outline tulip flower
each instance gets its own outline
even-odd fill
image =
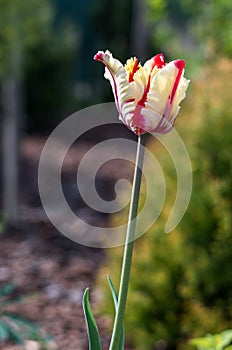
[[[179,59],[166,63],[162,54],[158,54],[149,60],[142,67],[137,58],[132,58],[127,61],[125,67],[118,59],[117,61],[108,50],[104,52],[100,50],[94,57],[94,59],[102,62],[105,66],[105,78],[109,80],[111,84],[119,117],[126,126],[137,135],[141,135],[147,132],[154,132],[164,134],[172,130],[175,120],[180,108],[179,104],[185,98],[186,92],[189,82],[184,76],[185,61]]]
[[[94,57],[94,59],[102,62],[105,66],[105,76],[110,82],[112,87],[116,105],[120,118],[125,125],[138,136],[137,149],[130,205],[121,272],[120,283],[118,293],[115,289],[112,281],[109,276],[108,279],[115,307],[115,315],[113,329],[110,343],[109,350],[124,350],[124,317],[128,292],[133,249],[134,242],[139,200],[146,140],[148,132],[164,134],[172,130],[175,120],[180,108],[179,104],[184,99],[189,82],[184,76],[185,61],[179,59],[166,63],[162,54],[158,54],[148,61],[142,67],[137,58],[132,58],[127,61],[125,66],[118,60],[114,58],[110,52],[99,51]],[[89,301],[89,290],[87,288],[84,294],[83,301],[83,305],[89,341],[89,350],[102,350],[100,337],[97,326]]]

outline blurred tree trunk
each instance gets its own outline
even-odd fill
[[[18,130],[19,124],[19,112],[20,114],[19,101],[20,100],[19,93],[19,86],[16,76],[10,74],[2,79],[1,90],[2,114],[3,114],[2,125],[2,152],[3,172],[2,176],[3,182],[3,212],[7,222],[16,222],[18,219],[18,162],[19,140]]]
[[[2,174],[3,206],[3,214],[6,218],[7,222],[17,222],[19,218],[18,197],[18,180],[19,170],[18,165],[19,143],[19,128],[21,125],[21,121],[23,114],[21,109],[22,105],[22,90],[23,64],[25,64],[23,55],[27,52],[28,48],[32,47],[51,34],[52,14],[52,6],[48,0],[27,0],[23,1],[13,0],[10,1],[2,0],[1,4],[0,19],[0,55],[1,53],[0,67],[1,81],[0,92],[2,119],[1,130],[2,128]]]
[[[132,54],[136,56],[141,60],[145,60],[147,55],[147,42],[148,34],[147,17],[146,12],[147,14],[147,0],[141,1],[143,0],[133,0],[132,5],[132,12],[131,35],[131,50]]]
[[[19,130],[21,114],[21,93],[22,59],[22,48],[20,39],[12,42],[9,57],[9,68],[6,72],[1,81],[1,92],[2,122],[2,159],[3,169],[2,173],[3,193],[3,214],[7,223],[15,223],[19,220],[18,199],[18,190],[19,166],[18,162],[19,148]]]

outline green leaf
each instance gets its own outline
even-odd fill
[[[42,335],[38,326],[32,322],[28,320],[14,314],[8,313],[2,313],[2,322],[8,327],[9,337],[15,341],[17,343],[23,344],[24,339],[28,338],[30,339],[44,341],[44,337]]]
[[[4,226],[2,222],[0,222],[0,234],[3,232]]]
[[[90,306],[89,299],[89,291],[88,287],[85,291],[83,298],[83,307],[85,318],[87,328],[89,343],[89,350],[102,350],[99,334],[97,326]]]
[[[107,275],[108,282],[111,290],[112,295],[115,308],[115,312],[117,310],[117,306],[118,300],[117,294],[112,281],[110,275]]]
[[[15,284],[12,282],[8,282],[10,283],[6,283],[0,290],[0,297],[2,297],[12,294],[12,293],[15,289]]]
[[[111,290],[112,295],[115,308],[115,313],[117,310],[118,299],[117,294],[112,281],[110,277],[110,275],[107,275],[108,282]],[[124,329],[124,325],[122,325],[121,337],[120,342],[119,350],[124,350],[125,333]]]
[[[21,329],[22,333],[24,331],[28,333],[29,332],[39,332],[39,327],[31,321],[23,318],[17,315],[10,313],[6,312],[2,314],[9,320],[10,324],[14,325],[20,329]]]
[[[10,305],[17,304],[21,303],[27,299],[29,298],[26,297],[18,297],[16,298],[5,301],[5,300],[3,301],[2,299],[0,302],[1,307],[4,307],[5,308]]]
[[[226,330],[220,333],[220,334],[222,338],[222,346],[224,347],[231,344],[232,340],[232,330]]]
[[[22,344],[24,343],[24,339],[19,332],[10,327],[7,329],[9,330],[9,334],[11,339],[18,344]]]
[[[0,322],[0,341],[4,341],[3,342],[8,340],[9,338],[9,330],[7,325],[6,325],[2,322]]]

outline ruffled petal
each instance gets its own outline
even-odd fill
[[[183,77],[184,70],[182,69],[181,75],[172,102],[171,100],[173,89],[177,77],[179,72],[179,70],[175,63],[177,61],[173,61],[169,63],[155,74],[152,79],[151,82],[150,90],[147,96],[147,101],[145,105],[147,108],[161,115],[170,122],[175,118],[179,110],[179,104],[184,98],[186,94],[185,93],[189,83],[189,81]]]
[[[143,68],[136,72],[134,76],[134,81],[131,83],[134,89],[134,94],[135,102],[138,103],[142,98],[146,89],[148,83],[149,75],[148,70],[143,67]]]
[[[175,126],[161,115],[153,111],[139,105],[131,105],[129,108],[129,105],[125,111],[124,109],[125,115],[125,123],[128,127],[131,130],[137,134],[142,134],[146,132],[153,132],[160,133],[164,134],[168,132]]]
[[[104,52],[100,50],[93,58],[102,62],[106,67],[104,77],[110,81],[114,95],[115,100],[117,108],[121,118],[124,119],[122,111],[122,107],[124,103],[128,100],[134,99],[134,94],[133,87],[129,83],[127,79],[127,73],[124,67],[121,62],[113,57],[111,53],[108,50]]]

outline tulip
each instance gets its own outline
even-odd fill
[[[137,135],[141,135],[147,132],[151,132],[164,134],[172,130],[174,126],[174,122],[180,109],[179,103],[185,98],[187,89],[189,82],[184,76],[185,61],[179,59],[166,63],[162,54],[158,54],[149,60],[142,67],[137,58],[128,59],[124,67],[121,62],[113,57],[108,50],[104,52],[100,50],[94,57],[94,59],[102,62],[105,66],[105,78],[109,80],[111,84],[119,117],[126,126]]]
[[[184,72],[185,62],[179,59],[166,63],[162,54],[158,54],[148,61],[142,67],[137,58],[132,58],[127,61],[125,66],[118,60],[114,58],[110,52],[99,51],[94,57],[94,59],[102,62],[105,66],[105,78],[109,80],[111,84],[119,117],[126,126],[138,136],[137,149],[130,205],[121,272],[120,283],[118,293],[117,293],[109,276],[108,279],[114,302],[115,310],[115,315],[113,329],[110,343],[109,350],[120,350],[124,349],[124,317],[128,293],[134,241],[136,238],[135,233],[142,175],[142,168],[144,159],[145,147],[148,132],[165,134],[173,129],[175,120],[180,108],[179,104],[185,97],[189,81],[184,78]],[[93,315],[89,302],[89,291],[87,287],[83,299],[83,305],[89,340],[89,350],[102,350],[101,341],[96,322]]]

